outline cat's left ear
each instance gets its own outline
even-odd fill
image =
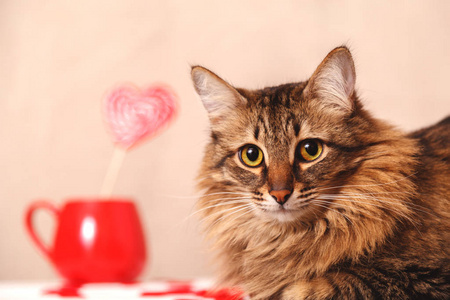
[[[330,109],[338,113],[350,114],[354,107],[354,101],[353,96],[355,89],[355,84],[356,76],[354,63],[350,51],[345,47],[338,47],[331,51],[317,68],[311,77],[304,91],[305,96],[312,99],[317,98],[325,109]]]

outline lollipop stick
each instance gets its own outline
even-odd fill
[[[114,149],[113,155],[110,163],[105,177],[103,183],[100,193],[101,198],[110,198],[111,196],[116,182],[127,151],[126,149],[116,146]]]

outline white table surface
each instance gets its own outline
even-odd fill
[[[99,284],[89,284],[85,285],[79,289],[79,293],[83,297],[62,297],[55,295],[45,295],[44,291],[60,288],[63,282],[30,282],[0,281],[0,300],[20,300],[49,299],[96,299],[119,300],[123,299],[130,300],[141,299],[155,300],[194,299],[198,300],[203,299],[213,299],[211,298],[206,298],[192,294],[165,295],[157,296],[141,296],[143,292],[166,292],[169,288],[169,283],[164,281],[154,281],[128,285],[111,283]],[[211,281],[207,280],[196,280],[192,282],[193,289],[198,290],[208,289],[211,285]]]

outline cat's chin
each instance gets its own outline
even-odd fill
[[[264,215],[265,219],[266,218],[277,221],[281,223],[289,223],[293,222],[297,220],[301,217],[302,213],[301,212],[297,210],[281,209],[275,209],[277,210],[273,210],[262,212],[260,213]]]

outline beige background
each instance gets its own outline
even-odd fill
[[[203,64],[238,86],[257,87],[306,79],[329,50],[341,44],[348,44],[353,51],[357,69],[357,86],[367,105],[375,114],[407,130],[414,129],[439,120],[450,112],[450,1],[279,1],[227,1],[105,1],[44,1],[2,0],[0,7],[0,280],[57,278],[50,265],[30,242],[24,230],[23,221],[24,209],[35,199],[49,199],[59,204],[68,196],[97,195],[114,147],[103,126],[99,102],[107,89],[125,80],[143,86],[159,80],[172,85],[180,97],[181,113],[171,128],[162,135],[130,152],[125,161],[115,192],[119,195],[130,195],[136,198],[151,246],[152,262],[143,275],[144,279],[159,277],[182,278],[208,276],[211,272],[195,218],[186,218],[192,212],[195,199],[194,180],[207,136],[207,118],[190,82],[189,71],[191,64]],[[48,214],[40,213],[36,219],[41,233],[49,240],[54,224]]]

